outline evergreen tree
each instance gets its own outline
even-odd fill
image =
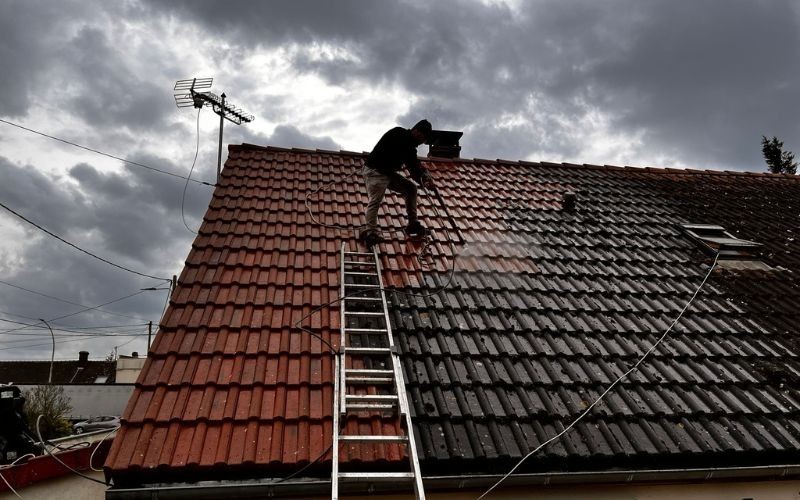
[[[794,154],[789,151],[783,151],[783,142],[774,136],[770,141],[766,136],[762,136],[762,152],[770,173],[779,173],[796,174],[797,162],[794,161]]]

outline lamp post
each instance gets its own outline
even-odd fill
[[[52,384],[53,368],[54,363],[55,343],[54,333],[49,323],[45,320],[40,318],[39,320],[45,324],[48,328],[51,334],[52,342],[52,349],[50,367],[49,371],[48,384]]]

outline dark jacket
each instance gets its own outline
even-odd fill
[[[410,130],[400,127],[395,127],[384,134],[375,146],[366,161],[366,165],[379,172],[389,174],[399,171],[404,163],[414,181],[421,182],[422,177],[427,174],[417,158],[417,144]]]

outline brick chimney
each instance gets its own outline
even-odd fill
[[[461,149],[459,141],[464,132],[439,130],[432,130],[431,134],[429,151],[427,157],[452,158],[459,158]]]
[[[87,351],[80,351],[78,360],[80,364],[85,364],[88,362],[89,352]]]

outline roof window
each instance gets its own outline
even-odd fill
[[[723,226],[708,224],[682,224],[681,228],[688,236],[698,243],[705,252],[714,255],[719,253],[718,262],[723,267],[735,267],[743,269],[755,269],[768,270],[772,268],[761,261],[758,253],[763,244],[738,238],[731,234]]]

